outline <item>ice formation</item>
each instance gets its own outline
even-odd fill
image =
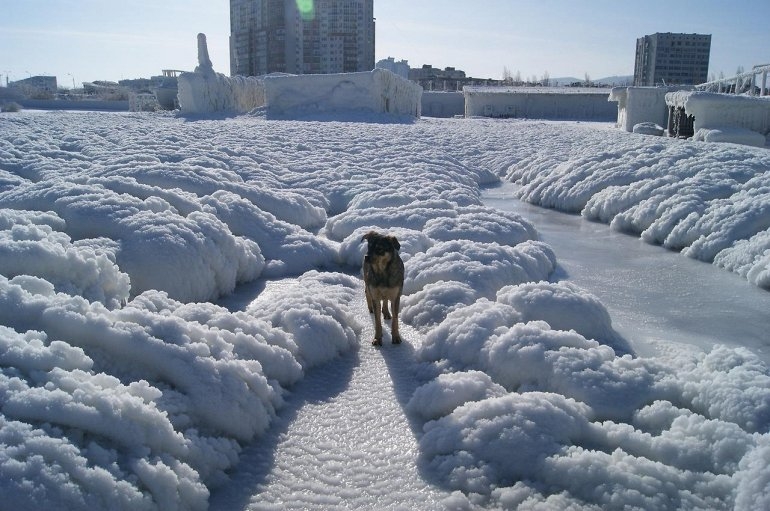
[[[609,100],[618,103],[617,127],[629,132],[633,131],[634,126],[643,123],[652,123],[662,126],[667,126],[668,110],[665,98],[666,93],[676,90],[672,88],[662,87],[615,87],[610,91]]]
[[[198,34],[198,60],[199,64],[193,73],[182,73],[178,78],[178,99],[181,111],[186,114],[204,114],[217,112],[244,113],[265,105],[263,81],[256,77],[245,77],[241,76],[229,77],[214,71],[208,53],[205,34]]]
[[[717,129],[728,128],[721,137],[723,141],[759,141],[757,137],[747,138],[745,131],[734,131],[735,127],[753,131],[763,136],[770,134],[770,97],[756,97],[695,91],[679,91],[666,94],[666,103],[671,107],[684,109],[687,115],[694,116],[693,130],[697,132],[702,129]],[[752,143],[751,145],[766,145]]]
[[[204,114],[217,112],[244,113],[263,107],[269,118],[302,118],[346,114],[355,116],[377,114],[389,114],[420,118],[422,88],[384,69],[376,69],[370,72],[317,75],[296,75],[274,74],[262,77],[227,76],[214,72],[208,53],[205,34],[198,34],[198,66],[193,73],[182,73],[178,80],[178,97],[181,111],[186,114]]]
[[[420,118],[422,88],[417,85],[385,69],[376,69],[370,72],[318,75],[269,75],[265,77],[266,104],[268,116],[272,118],[300,118],[344,113],[349,114],[361,113],[368,114],[392,114]]]
[[[770,133],[770,98],[706,92],[672,87],[617,87],[610,92],[609,101],[616,101],[618,105],[617,127],[630,132],[650,134],[658,134],[658,129],[653,126],[669,126],[669,118],[672,111],[683,111],[684,115],[693,117],[694,140],[710,142],[729,142],[762,147],[768,143],[766,138]]]

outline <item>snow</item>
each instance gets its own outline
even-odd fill
[[[517,183],[517,195],[528,201],[576,213],[734,272],[758,287],[770,288],[767,149],[635,135],[614,129],[611,124],[475,119],[421,119],[399,124],[370,113],[365,122],[275,121],[258,114],[211,119],[160,113],[21,112],[0,115],[0,490],[9,508],[124,509],[433,508],[538,508],[753,509],[770,500],[770,376],[765,359],[746,347],[725,344],[694,346],[659,338],[652,349],[636,350],[641,341],[620,334],[605,302],[563,275],[556,253],[525,216],[483,204],[481,187],[501,179]],[[407,270],[402,310],[404,344],[375,349],[360,277],[363,233],[374,228],[397,235]]]

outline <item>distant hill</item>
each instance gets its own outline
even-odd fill
[[[597,78],[590,77],[593,83],[600,83],[614,86],[629,85],[633,84],[633,75],[627,75],[623,76],[613,76],[595,79]],[[559,86],[565,86],[577,82],[583,82],[585,78],[567,77],[561,77],[559,78],[552,78],[551,82]]]

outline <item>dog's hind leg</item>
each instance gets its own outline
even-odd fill
[[[374,306],[372,297],[370,292],[368,286],[365,285],[365,296],[368,309],[369,313],[373,313],[374,311]]]
[[[382,310],[383,318],[387,320],[387,319],[391,319],[391,313],[388,306],[388,300],[382,300]]]
[[[369,256],[365,254],[362,269],[366,301],[369,313],[373,313],[374,311],[373,306],[374,308],[373,300],[369,289],[368,282],[368,275],[371,270],[370,265]]]

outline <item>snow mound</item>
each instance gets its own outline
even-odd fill
[[[630,354],[630,347],[612,328],[610,316],[603,304],[595,296],[568,282],[554,283],[538,282],[505,287],[497,293],[497,301],[514,307],[522,316],[525,321],[543,320],[553,328],[559,330],[573,330],[588,339],[594,339],[610,346],[616,351]]]
[[[660,126],[654,123],[648,122],[642,122],[634,125],[632,129],[633,133],[641,134],[658,136],[662,136],[665,130]]]
[[[693,135],[693,140],[697,141],[734,143],[757,147],[765,147],[766,143],[766,137],[761,133],[744,128],[726,126],[728,127],[709,128],[701,128]]]
[[[767,479],[760,460],[766,459],[766,432],[769,421],[768,368],[749,351],[716,346],[711,352],[698,354],[684,349],[664,349],[658,357],[640,358],[616,353],[609,345],[585,337],[573,329],[569,311],[563,319],[559,312],[572,310],[576,318],[587,315],[582,328],[593,329],[591,316],[603,317],[597,300],[569,284],[527,283],[502,289],[495,303],[484,298],[457,308],[429,332],[417,353],[419,360],[431,364],[440,375],[416,390],[407,408],[425,423],[419,445],[428,463],[450,490],[460,490],[481,507],[558,504],[567,506],[630,507],[671,509],[732,507],[734,490],[736,507],[749,506],[748,492],[756,491],[760,500],[767,498],[761,486]],[[549,317],[556,327],[534,317]],[[607,323],[597,331],[607,333]]]
[[[263,292],[257,300],[250,305],[249,310],[251,314],[287,331],[291,336],[296,347],[291,349],[303,367],[307,368],[327,362],[339,354],[355,348],[358,344],[358,334],[362,331],[362,326],[353,312],[353,303],[363,299],[358,289],[359,279],[341,274],[326,274],[310,271],[296,280],[289,281],[284,285],[276,283],[274,292]]]
[[[82,244],[73,244],[69,236],[61,232],[65,227],[64,222],[54,214],[0,209],[0,273],[9,278],[21,275],[30,275],[42,278],[53,284],[58,291],[87,298],[92,301],[98,301],[110,308],[115,308],[128,299],[130,287],[129,276],[115,264],[115,253],[108,250],[104,251]]]
[[[441,323],[453,311],[476,302],[480,297],[478,292],[466,283],[454,281],[441,281],[428,284],[418,291],[401,298],[401,318],[415,327],[424,332]]]
[[[442,374],[432,381],[420,387],[415,391],[407,405],[410,411],[425,420],[436,419],[448,415],[458,407],[468,402],[503,396],[507,394],[505,388],[493,382],[487,374],[479,371],[469,371],[465,372]]]
[[[225,481],[225,471],[236,463],[242,444],[265,432],[283,401],[284,389],[302,377],[303,369],[330,359],[356,345],[355,321],[346,305],[359,299],[354,279],[341,275],[312,273],[304,276],[295,293],[283,293],[272,309],[260,308],[258,314],[229,312],[212,304],[182,304],[159,292],[147,291],[119,310],[109,311],[100,304],[58,293],[46,281],[33,277],[0,278],[0,317],[7,326],[0,326],[0,391],[4,403],[0,417],[0,436],[7,447],[0,456],[4,495],[20,508],[50,505],[84,509],[91,506],[125,509],[165,507],[205,508],[210,487]],[[306,290],[328,297],[327,301],[308,303]]]
[[[478,243],[466,240],[457,240],[437,243],[426,251],[413,257],[406,269],[405,277],[404,292],[410,294],[419,291],[429,284],[441,281],[452,281],[465,282],[470,280],[478,282],[476,289],[482,296],[493,297],[501,287],[510,284],[515,284],[546,279],[554,271],[556,264],[555,257],[550,246],[538,241],[527,241],[514,247],[498,245],[497,243]]]
[[[424,435],[420,440],[421,448],[431,460],[431,467],[449,482],[451,487],[468,492],[488,492],[490,486],[505,480],[532,479],[547,458],[578,442],[588,434],[590,409],[584,405],[559,395],[533,392],[525,394],[509,394],[505,396],[470,402],[457,408],[449,415],[426,424]]]
[[[537,233],[531,223],[515,213],[497,211],[490,208],[475,206],[456,208],[457,215],[449,217],[439,217],[429,220],[424,227],[425,234],[431,238],[441,241],[448,241],[462,239],[485,243],[495,243],[514,246],[525,241],[537,239]]]

